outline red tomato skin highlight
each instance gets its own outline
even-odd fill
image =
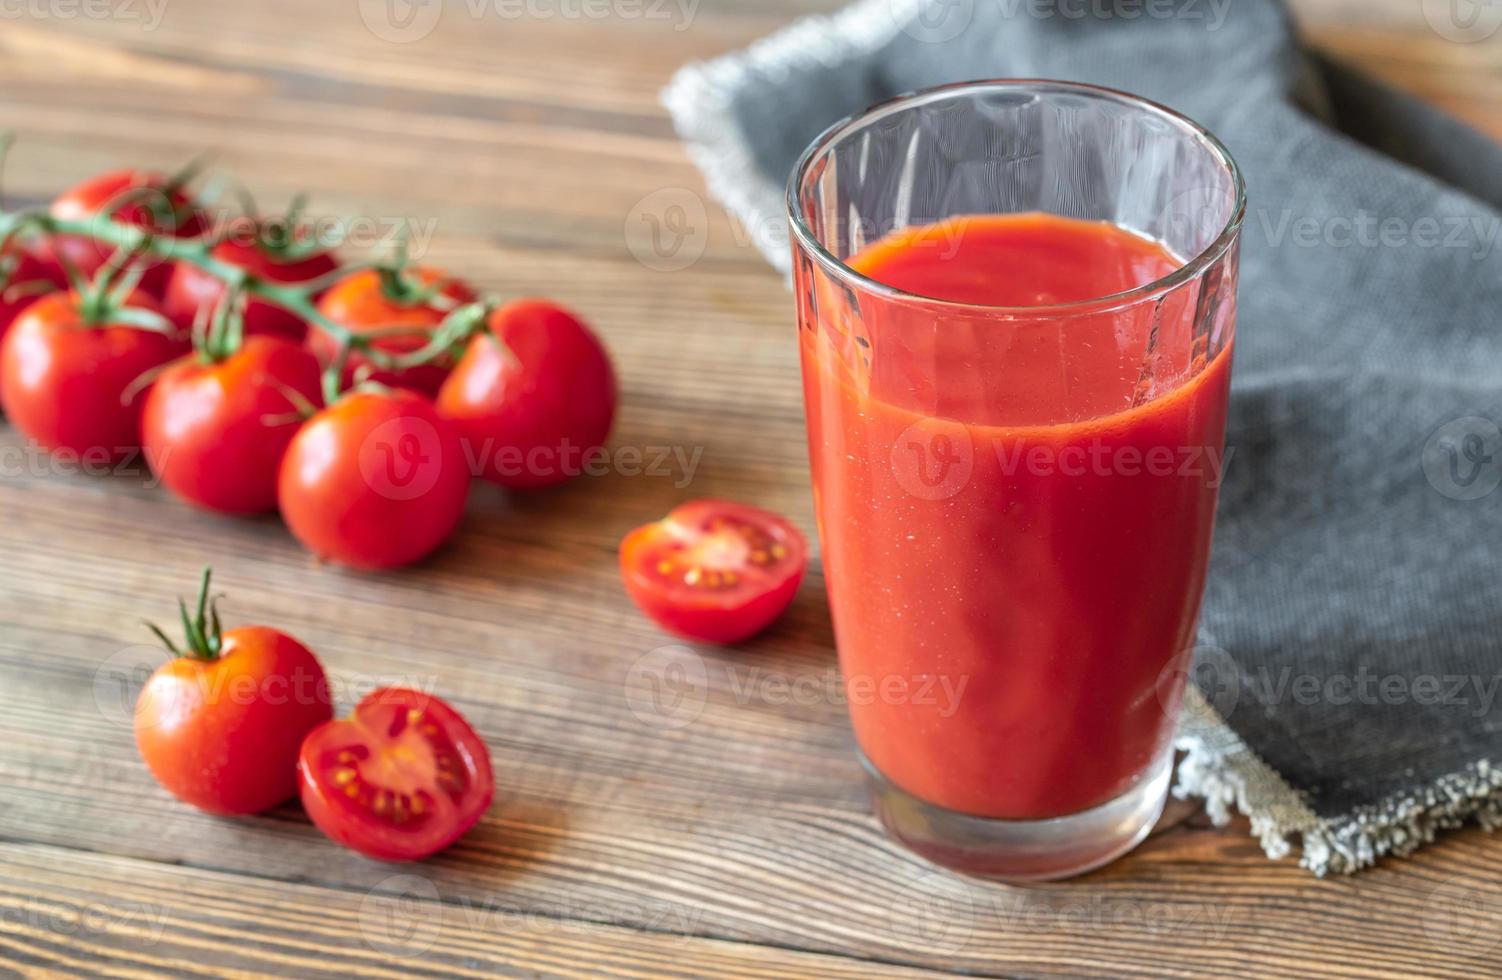
[[[420,861],[449,847],[467,833],[488,811],[494,799],[494,775],[488,747],[458,711],[437,697],[401,687],[373,690],[356,708],[351,717],[328,722],[308,734],[303,743],[297,764],[299,789],[303,806],[313,823],[331,840],[372,859],[394,862]],[[358,733],[358,726],[368,733],[377,727],[362,721],[378,705],[417,706],[428,713],[451,740],[464,762],[470,783],[460,806],[450,811],[448,821],[412,833],[381,824],[340,796],[337,788],[324,779],[319,756],[334,745],[355,742],[368,744],[371,739]]]
[[[153,471],[177,496],[200,507],[229,514],[257,514],[277,508],[277,483],[280,463],[301,422],[298,403],[287,394],[290,390],[315,407],[320,403],[320,371],[315,357],[303,346],[272,336],[247,337],[241,349],[220,363],[204,364],[193,354],[176,361],[156,380],[146,397],[141,424],[143,450]]]
[[[309,282],[330,274],[339,267],[333,254],[321,252],[293,262],[283,262],[259,247],[242,232],[236,234],[232,228],[231,235],[215,245],[212,251],[213,257],[274,283],[295,284]],[[189,263],[179,262],[174,265],[165,287],[163,307],[169,317],[184,330],[191,328],[201,309],[212,312],[224,294],[225,286],[216,276]],[[308,333],[308,325],[297,315],[264,300],[252,298],[247,302],[244,317],[245,336],[275,336],[301,343]]]
[[[76,294],[56,292],[40,298],[23,311],[7,333],[0,349],[0,403],[16,429],[49,451],[69,450],[85,460],[117,461],[128,457],[139,445],[139,421],[147,390],[141,378],[185,352],[189,344],[183,339],[121,325],[85,326],[79,317]],[[137,292],[127,305],[160,312],[152,300]]]
[[[319,311],[326,317],[355,332],[398,326],[435,328],[452,308],[472,301],[477,297],[471,287],[436,268],[417,267],[407,271],[427,287],[443,281],[435,302],[407,306],[395,302],[384,294],[379,273],[372,269],[357,270],[342,278],[326,291],[318,303]],[[347,361],[343,383],[347,386],[361,377],[389,386],[412,390],[431,398],[436,394],[454,364],[447,356],[401,371],[375,370],[360,352],[352,351]],[[373,341],[374,347],[391,354],[401,354],[417,350],[426,344],[426,337],[397,335]],[[315,329],[308,332],[308,342],[323,364],[330,365],[337,351],[337,342],[327,334]]]
[[[472,337],[467,350],[438,393],[438,412],[454,422],[481,477],[507,488],[534,489],[560,484],[581,473],[587,453],[600,450],[609,434],[617,405],[617,381],[607,353],[596,335],[573,313],[545,300],[518,300],[494,311],[489,321],[489,331]]]
[[[221,657],[211,661],[178,656],[157,670],[140,693],[135,720],[135,737],[140,754],[157,781],[180,800],[210,813],[229,815],[257,814],[289,799],[297,793],[296,767],[299,750],[306,734],[333,716],[328,680],[314,654],[292,637],[267,627],[253,626],[224,631]]]
[[[462,520],[470,478],[461,441],[425,398],[397,388],[389,393],[357,391],[347,395],[306,422],[290,443],[279,471],[278,500],[282,515],[293,535],[314,555],[357,569],[376,570],[409,564],[428,556],[449,538]]]

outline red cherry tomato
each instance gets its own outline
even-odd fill
[[[130,455],[139,444],[139,421],[149,373],[187,350],[186,340],[117,323],[85,324],[77,294],[58,292],[40,298],[22,312],[0,346],[0,403],[16,429],[49,450],[67,450],[89,458],[117,460]],[[148,297],[137,292],[126,305],[160,313]]]
[[[260,278],[274,283],[299,284],[319,279],[335,271],[339,264],[332,254],[323,251],[303,254],[295,240],[279,243],[292,235],[273,223],[257,225],[246,218],[231,224],[225,236],[212,248],[213,257],[228,264],[242,268]],[[174,266],[166,287],[163,305],[169,317],[183,329],[191,327],[201,310],[212,312],[224,294],[225,288],[220,279],[190,263],[180,262]],[[301,342],[307,334],[307,325],[300,317],[271,303],[253,298],[247,302],[244,317],[244,334],[277,336]]]
[[[389,277],[373,269],[355,271],[330,287],[319,302],[319,310],[327,317],[352,331],[363,332],[390,327],[435,328],[453,308],[475,300],[475,292],[467,285],[434,268],[418,267],[403,270],[401,287],[393,288]],[[346,385],[362,377],[390,386],[406,388],[433,397],[453,365],[446,357],[399,372],[374,369],[357,350],[349,355],[344,381]],[[427,338],[417,334],[388,336],[373,342],[374,347],[391,354],[407,353],[425,346]],[[322,331],[311,330],[308,341],[324,364],[330,364],[338,348],[335,340]],[[437,284],[441,284],[433,297],[414,299],[401,293],[403,289],[417,296]]]
[[[541,300],[521,300],[495,310],[488,323],[488,332],[477,334],[437,395],[438,412],[453,421],[482,477],[509,488],[537,488],[558,484],[580,473],[587,454],[600,448],[608,435],[616,408],[617,386],[608,355],[595,335],[573,313]]]
[[[494,778],[487,746],[457,711],[434,696],[398,687],[372,691],[348,718],[327,723],[309,734],[303,744],[298,769],[303,806],[314,823],[331,839],[370,857],[391,861],[419,860],[444,849],[464,835],[487,811],[494,796]]]
[[[225,513],[252,514],[276,509],[277,479],[282,456],[302,422],[302,410],[320,403],[320,369],[315,357],[303,346],[277,337],[246,337],[241,349],[218,363],[207,363],[197,355],[188,355],[170,366],[156,381],[147,395],[142,418],[142,445],[151,468],[172,491],[192,503]]]
[[[117,221],[149,229],[160,235],[187,238],[204,234],[207,220],[190,195],[180,188],[169,188],[172,179],[154,171],[118,170],[100,174],[75,186],[54,200],[49,210],[54,218],[69,220],[83,220],[104,214]],[[99,243],[86,236],[58,235],[39,241],[36,246],[38,256],[60,270],[66,260],[88,279],[115,253],[113,246]],[[160,296],[170,272],[170,265],[153,261],[140,286],[154,296]]]
[[[257,814],[297,794],[296,764],[303,737],[333,715],[328,680],[320,663],[306,647],[286,634],[264,626],[239,627],[217,634],[217,616],[205,621],[202,600],[187,647],[153,674],[138,697],[134,726],[137,745],[144,762],[161,785],[182,801],[215,814]]]
[[[734,643],[757,634],[778,618],[792,602],[807,565],[808,549],[804,536],[785,519],[764,510],[721,500],[698,500],[678,506],[662,520],[633,530],[623,541],[619,555],[625,587],[635,603],[663,627],[685,637],[721,643]]]
[[[317,556],[356,568],[380,569],[413,563],[435,550],[453,533],[462,518],[470,476],[461,442],[427,400],[407,390],[385,392],[357,391],[347,395],[306,422],[289,445],[280,469],[278,498],[283,517],[296,538]]]

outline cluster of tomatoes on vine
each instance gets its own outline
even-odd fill
[[[441,270],[395,258],[350,265],[299,223],[299,208],[272,220],[247,212],[217,226],[181,177],[128,170],[105,173],[59,196],[47,209],[0,213],[0,403],[14,428],[46,450],[104,464],[141,453],[164,485],[193,505],[233,515],[279,511],[294,536],[316,555],[352,567],[377,570],[415,562],[438,548],[459,526],[474,475],[515,490],[545,488],[578,474],[590,454],[602,451],[617,408],[617,380],[603,345],[577,315],[542,299],[497,302]],[[195,616],[183,606],[184,647],[159,634],[175,656],[145,685],[136,715],[137,744],[157,780],[186,803],[220,814],[254,814],[298,794],[316,825],[340,842],[379,859],[418,859],[449,845],[473,825],[492,801],[493,780],[487,748],[458,712],[432,695],[393,687],[368,694],[350,720],[334,721],[327,679],[314,654],[286,633],[261,625],[222,631],[205,575]],[[748,638],[779,618],[794,598],[809,558],[805,539],[785,518],[727,500],[698,500],[626,535],[619,554],[624,585],[635,603],[664,627],[689,638],[728,643]]]
[[[104,463],[141,451],[163,485],[194,505],[230,514],[280,513],[295,537],[317,555],[355,568],[380,569],[416,562],[438,548],[460,524],[472,475],[515,489],[545,488],[578,474],[589,454],[602,452],[617,408],[617,381],[603,344],[575,314],[542,299],[496,302],[444,271],[395,258],[348,266],[299,222],[299,206],[283,217],[260,218],[253,209],[217,226],[181,177],[126,169],[98,175],[61,195],[44,211],[0,213],[0,400],[12,424],[38,445]],[[728,643],[749,637],[778,617],[793,597],[807,561],[806,544],[791,524],[774,514],[728,501],[695,501],[627,536],[621,551],[622,577],[633,600],[659,623],[688,637]]]
[[[140,451],[165,486],[192,504],[233,515],[279,511],[295,537],[318,556],[357,568],[387,568],[418,561],[441,545],[460,524],[472,475],[512,488],[543,488],[578,474],[577,454],[600,450],[611,428],[617,401],[616,377],[600,340],[576,315],[545,300],[494,301],[441,270],[395,258],[345,267],[330,244],[313,239],[294,213],[269,220],[247,213],[217,226],[180,178],[129,170],[104,173],[60,195],[45,211],[5,214],[0,239],[0,403],[13,426],[39,446],[104,464]]]

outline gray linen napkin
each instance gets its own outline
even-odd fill
[[[1386,853],[1403,854],[1472,816],[1490,829],[1502,819],[1502,430],[1502,149],[1448,118],[1302,51],[1286,12],[1277,0],[866,0],[829,17],[808,18],[736,55],[683,68],[663,97],[712,190],[737,215],[775,266],[789,266],[781,189],[797,154],[826,124],[895,94],[951,81],[995,77],[1050,77],[1118,87],[1170,105],[1216,131],[1245,170],[1248,192],[1229,444],[1233,454],[1225,478],[1192,695],[1181,732],[1177,793],[1206,798],[1213,817],[1244,810],[1270,857],[1301,843],[1303,864],[1317,873],[1355,871]]]

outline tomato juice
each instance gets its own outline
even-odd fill
[[[890,782],[927,803],[975,817],[1034,820],[1076,813],[1119,797],[1167,759],[1209,555],[1230,375],[1232,309],[1206,317],[1197,281],[1152,285],[1184,264],[1161,245],[1110,224],[1030,213],[966,216],[896,232],[844,260],[866,283],[860,297],[808,261],[798,267],[801,350],[817,519],[843,674],[870,696],[848,698],[855,735],[865,756]]]

